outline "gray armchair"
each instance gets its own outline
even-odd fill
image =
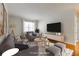
[[[25,35],[29,42],[30,40],[31,42],[34,41],[34,40],[36,37],[33,32],[27,32]]]
[[[50,53],[47,55],[53,56],[51,55],[56,56],[62,56],[64,52],[65,47],[66,48],[65,44],[61,43],[56,43],[52,46],[48,46],[50,47],[45,50]]]

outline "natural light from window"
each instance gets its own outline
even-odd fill
[[[27,32],[34,31],[35,29],[35,23],[34,22],[30,22],[24,21],[23,24],[23,28],[24,30],[22,31]]]

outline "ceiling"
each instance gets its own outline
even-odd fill
[[[52,18],[57,16],[58,15],[68,10],[74,9],[75,7],[79,6],[79,4],[70,4],[64,3],[66,4],[62,3],[64,4],[58,3],[7,3],[7,5],[6,3],[9,15],[19,16],[25,18],[33,20],[39,20],[48,19],[52,19]]]

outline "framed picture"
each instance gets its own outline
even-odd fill
[[[0,36],[3,35],[3,28],[4,30],[3,25],[3,4],[0,4]]]
[[[7,31],[7,13],[5,7],[3,3],[0,3],[0,36],[4,35]]]
[[[4,30],[3,28],[3,33],[6,34],[7,32],[7,14],[4,4],[3,5],[3,26]]]

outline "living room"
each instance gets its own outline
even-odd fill
[[[48,53],[48,56],[50,56],[50,55],[52,56],[55,55],[55,56],[63,56],[63,55],[70,56],[73,55],[74,49],[76,48],[74,46],[76,42],[75,41],[76,40],[75,29],[74,29],[74,26],[76,26],[76,25],[74,25],[75,22],[74,22],[75,20],[74,20],[74,17],[75,15],[74,15],[74,8],[78,6],[78,4],[58,4],[58,3],[56,3],[54,4],[54,3],[51,3],[50,4],[48,3],[48,4],[43,4],[43,3],[40,3],[38,4],[38,3],[29,3],[27,4],[27,3],[19,3],[18,5],[17,3],[14,3],[13,4],[11,3],[9,4],[7,3],[7,4],[5,4],[6,5],[7,11],[8,12],[8,33],[11,33],[14,37],[15,38],[15,43],[17,43],[17,44],[21,44],[21,45],[18,46],[16,45],[16,47],[19,47],[19,49],[20,51],[24,49],[25,51],[22,51],[22,53],[19,52],[19,53],[15,54],[15,57],[16,55],[19,55],[19,56],[29,56],[29,55],[32,55],[33,56],[33,55],[39,55],[42,56],[42,55],[47,55],[42,47],[41,47],[41,45],[44,45],[43,47],[47,48],[47,50],[48,52],[51,52],[51,49],[54,49],[52,50],[53,53],[50,54]],[[63,55],[61,55],[60,50],[61,50],[61,48],[60,49],[57,46],[62,44],[63,46],[65,46],[66,49],[67,47],[72,50],[69,50],[67,49],[67,52],[66,53],[64,52]],[[50,29],[48,28],[48,26],[50,23],[51,25],[55,24],[55,29],[53,28],[54,31],[50,31]],[[49,49],[48,49],[49,47],[47,46],[46,45],[57,45],[56,47],[55,46]],[[58,28],[57,29],[60,29],[60,30],[56,30],[56,27],[57,27],[56,24],[60,24],[58,26],[60,25],[60,27]],[[39,51],[42,51],[44,53],[38,52],[38,54],[36,53],[38,49]],[[34,54],[29,54],[29,53],[23,53],[28,51]],[[39,48],[36,47],[35,45],[38,45],[39,46]],[[26,35],[29,33],[29,35],[31,35],[31,36]],[[43,38],[43,40],[38,40]],[[31,48],[31,49],[28,49],[28,47]],[[11,45],[11,41],[9,40]],[[28,41],[32,41],[30,43]],[[36,48],[32,47],[35,46]],[[34,50],[35,54],[33,53]],[[54,44],[56,42],[57,44]],[[28,49],[27,51],[25,49]],[[28,36],[27,38],[26,36]],[[49,40],[47,40],[48,38]],[[35,42],[33,42],[34,40]],[[42,41],[41,43],[40,41]],[[24,44],[23,46],[22,44]],[[32,51],[31,49],[33,49]],[[28,39],[26,40],[26,39]],[[43,41],[45,41],[43,42]],[[51,43],[51,42],[53,42]],[[46,43],[44,44],[44,43]],[[48,43],[50,43],[48,44]],[[26,44],[28,44],[26,45]],[[45,45],[45,44],[47,44]],[[23,48],[21,49],[21,48]],[[56,51],[54,52],[54,51]],[[54,27],[54,26],[53,27]],[[46,40],[45,39],[46,39]],[[39,42],[40,42],[40,43]],[[57,43],[58,42],[58,43]],[[19,46],[20,46],[20,47]],[[67,46],[67,47],[66,47]],[[57,51],[58,51],[58,52]],[[73,52],[72,52],[73,51]],[[56,52],[57,52],[57,53]]]
[[[45,33],[47,33],[47,29],[46,31],[47,27],[46,29],[47,25],[47,24],[51,23],[55,23],[60,22],[62,23],[62,30],[61,28],[62,32],[62,35],[65,35],[66,39],[64,39],[68,42],[70,42],[74,44],[75,43],[74,40],[71,39],[74,39],[74,26],[73,28],[74,24],[74,11],[72,7],[71,9],[72,5],[71,4],[67,5],[69,4],[57,4],[59,5],[55,4],[10,4],[9,7],[10,5],[9,9],[9,13],[12,13],[13,15],[9,15],[8,20],[9,18],[9,22],[7,22],[11,25],[10,23],[13,23],[14,27],[17,27],[15,28],[16,32],[15,31],[16,35],[17,35],[21,34],[24,30],[23,29],[23,21],[25,21],[25,20],[29,22],[32,21],[30,22],[35,22],[35,28],[39,28],[40,32]],[[22,11],[23,10],[19,10],[25,8],[25,7],[19,7],[21,6],[26,6],[26,9],[25,10],[27,12],[23,12],[24,10]],[[26,17],[26,18],[21,17],[24,16],[22,14],[23,14],[26,13],[28,14],[24,15]],[[13,13],[12,10],[14,9],[15,9]],[[16,11],[17,9],[18,11],[19,12]],[[18,16],[21,15],[22,15],[22,16]],[[67,23],[70,22],[69,24]],[[32,9],[30,9],[31,7]],[[21,14],[19,14],[20,12]],[[14,15],[15,13],[16,15]],[[17,15],[18,13],[19,15]],[[33,10],[33,13],[32,11]],[[9,31],[10,33],[10,30]]]

